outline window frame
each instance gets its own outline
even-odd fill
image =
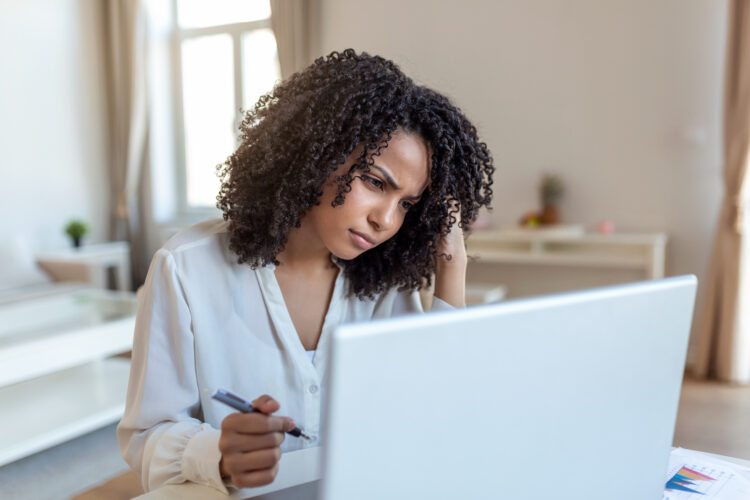
[[[187,173],[185,131],[183,101],[182,42],[188,39],[211,35],[228,34],[232,40],[233,54],[235,131],[241,122],[243,115],[240,111],[243,105],[244,94],[243,77],[243,51],[242,36],[253,31],[263,29],[272,29],[270,18],[253,21],[196,28],[179,28],[177,0],[171,0],[172,36],[170,51],[172,64],[171,71],[173,75],[172,82],[174,137],[174,156],[177,197],[177,214],[189,218],[195,218],[215,215],[218,210],[215,206],[207,206],[189,205],[187,197]]]

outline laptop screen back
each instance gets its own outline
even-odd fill
[[[440,499],[561,499],[656,500],[662,498],[665,473],[673,434],[696,289],[696,278],[689,276],[515,301],[448,312],[405,317],[338,327],[331,345],[331,366],[326,403],[321,498],[325,500]]]

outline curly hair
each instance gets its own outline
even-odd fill
[[[290,230],[300,226],[302,216],[314,205],[319,204],[325,182],[358,146],[364,146],[361,154],[346,174],[337,178],[338,190],[332,206],[343,204],[355,178],[366,172],[397,130],[417,134],[425,140],[431,152],[430,180],[424,196],[407,212],[402,226],[393,238],[351,260],[338,259],[351,286],[350,292],[361,298],[371,298],[388,289],[414,290],[430,284],[440,239],[456,221],[463,228],[477,217],[479,208],[491,204],[493,164],[487,145],[479,140],[476,129],[456,106],[441,94],[412,82],[393,61],[348,49],[318,59],[309,67],[278,84],[246,113],[240,127],[240,146],[217,170],[222,182],[216,205],[229,222],[230,248],[238,257],[238,263],[247,263],[254,268],[272,263],[278,266],[277,255],[285,248]]]

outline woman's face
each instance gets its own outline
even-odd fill
[[[374,164],[369,172],[355,171],[350,192],[346,194],[344,203],[335,207],[331,205],[337,193],[338,177],[345,174],[361,155],[362,147],[357,148],[326,182],[319,205],[313,207],[307,215],[312,226],[322,242],[333,255],[345,260],[350,260],[393,237],[400,228],[410,207],[418,202],[428,184],[430,165],[429,151],[426,142],[418,135],[397,131],[379,156],[373,157]]]

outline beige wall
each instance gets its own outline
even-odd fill
[[[720,197],[720,117],[726,6],[724,0],[527,0],[521,1],[321,0],[321,53],[352,46],[394,59],[413,77],[450,95],[473,119],[493,151],[498,165],[493,218],[497,226],[514,222],[520,214],[536,205],[536,185],[541,171],[561,173],[569,189],[561,209],[566,220],[593,226],[599,219],[613,219],[621,231],[664,231],[670,234],[667,268],[668,274],[695,273],[703,277]],[[105,107],[98,14],[100,4],[94,0],[0,0],[0,110],[0,230],[4,234],[25,233],[38,249],[67,244],[60,228],[72,217],[82,217],[93,223],[93,241],[107,238],[109,189],[107,183]],[[516,279],[508,269],[499,279],[506,282]],[[550,279],[542,269],[534,279]]]
[[[82,218],[92,225],[91,241],[100,241],[107,238],[109,192],[107,172],[104,85],[101,63],[101,40],[98,16],[100,5],[97,0],[36,0],[32,1],[0,0],[0,175],[0,233],[3,238],[21,234],[37,249],[47,249],[69,244],[62,230],[69,218]]]
[[[671,237],[668,272],[702,272],[717,212],[720,193],[720,116],[726,7],[723,1],[647,0],[553,0],[436,2],[428,0],[395,1],[323,0],[323,53],[350,46],[392,58],[419,81],[447,93],[473,119],[493,152],[499,170],[496,177],[494,221],[499,224],[510,223],[536,204],[536,184],[541,172],[548,170],[561,173],[569,189],[562,207],[566,220],[593,225],[600,219],[613,219],[621,230],[667,231]]]
[[[720,199],[721,138],[720,131],[726,4],[723,0],[506,0],[502,1],[360,0],[322,0],[322,53],[352,47],[394,59],[412,77],[451,96],[473,121],[492,150],[497,164],[493,220],[496,225],[513,224],[523,212],[536,207],[536,185],[542,171],[552,171],[562,175],[568,190],[561,207],[566,221],[585,223],[590,229],[601,219],[613,220],[620,231],[664,231],[670,235],[667,258],[667,274],[696,273],[700,280],[705,274]],[[595,271],[504,268],[495,279],[507,283],[511,291],[532,289],[528,281],[578,279],[581,285],[595,285],[600,278]]]

